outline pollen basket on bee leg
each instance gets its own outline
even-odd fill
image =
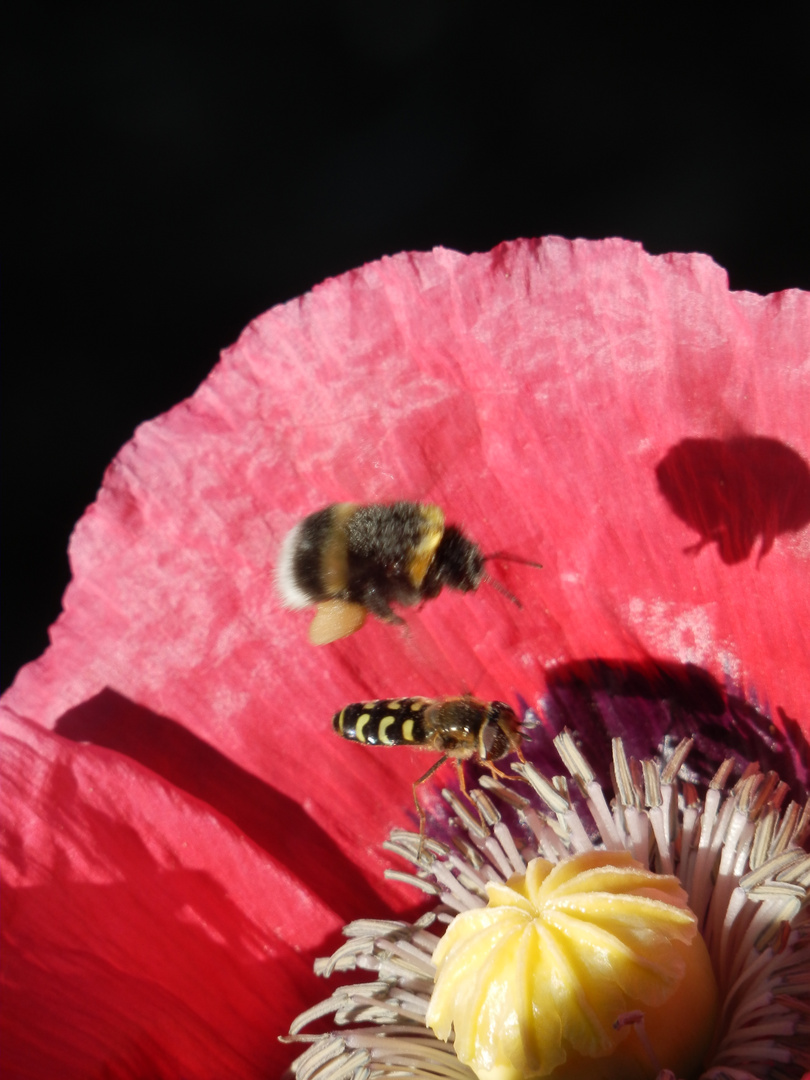
[[[309,629],[309,638],[312,644],[325,645],[349,636],[358,630],[364,625],[368,613],[362,605],[336,599],[319,604]]]

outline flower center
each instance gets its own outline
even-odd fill
[[[716,1017],[718,993],[706,947],[697,929],[697,920],[676,877],[647,871],[627,852],[590,851],[554,865],[541,857],[530,861],[525,873],[487,886],[489,905],[457,915],[432,957],[438,971],[426,1023],[445,1041],[454,1028],[456,1054],[483,1080],[516,1080],[537,1076],[629,1080],[655,1077],[663,1067],[684,1078],[696,1073],[710,1042]]]
[[[444,830],[449,843],[395,830],[386,848],[415,865],[416,875],[392,869],[385,876],[412,884],[435,898],[435,907],[413,923],[359,920],[344,929],[347,941],[332,957],[315,963],[322,975],[359,968],[377,979],[336,988],[334,995],[296,1018],[288,1039],[312,1045],[292,1065],[296,1080],[390,1080],[392,1076],[495,1080],[548,1076],[558,1080],[719,1080],[720,1076],[765,1080],[798,1080],[810,1066],[810,982],[810,857],[802,846],[810,825],[810,804],[782,807],[788,788],[777,777],[750,766],[730,791],[725,791],[733,762],[723,762],[702,799],[693,784],[677,779],[694,741],[683,739],[664,764],[627,759],[621,738],[612,741],[616,797],[609,802],[568,731],[554,740],[574,785],[561,775],[549,780],[526,761],[513,765],[550,812],[489,775],[468,796],[480,812],[476,817],[452,791],[442,792],[454,816]],[[333,1013],[335,1029],[318,1036],[303,1030]],[[521,824],[514,835],[492,798]],[[590,817],[580,817],[583,798]]]

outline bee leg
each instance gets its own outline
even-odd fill
[[[421,859],[424,844],[425,836],[426,815],[419,802],[417,794],[418,787],[430,778],[448,759],[448,755],[443,755],[418,779],[413,783],[413,798],[420,822],[419,845],[417,853],[417,860]]]
[[[482,760],[481,762],[491,773],[494,778],[498,778],[506,780],[510,780],[514,778],[498,769],[490,760]]]
[[[456,771],[458,774],[458,782],[459,790],[464,797],[474,808],[482,825],[486,825],[486,823],[480,807],[467,789],[467,778],[464,777],[464,768],[461,763],[461,757],[456,757]],[[490,764],[487,760],[486,765]]]
[[[385,598],[378,590],[375,586],[370,586],[364,591],[362,602],[365,607],[374,615],[382,621],[394,624],[403,624],[405,620],[395,613]]]
[[[522,750],[521,744],[519,738],[510,737],[510,744],[514,753],[515,753],[521,763],[525,763],[526,760]]]
[[[488,828],[486,820],[480,806],[476,800],[472,797],[467,789],[465,775],[461,758],[456,758],[455,762],[457,771],[460,791],[475,810],[481,825],[484,829]],[[491,768],[491,762],[482,760],[481,763],[486,765]],[[505,774],[501,774],[506,779]]]
[[[530,783],[526,777],[505,773],[500,770],[489,760],[482,760],[481,764],[485,765],[490,771],[494,778],[498,778],[512,782],[519,782]],[[525,763],[525,758],[522,752],[519,748],[515,748],[515,752],[521,762]]]
[[[466,785],[466,780],[461,759],[456,757],[455,762],[459,786],[461,792],[473,806],[477,806],[469,794]]]

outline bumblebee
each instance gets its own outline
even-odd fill
[[[402,501],[388,504],[335,503],[306,517],[293,528],[282,544],[276,571],[277,586],[287,607],[299,609],[318,606],[308,634],[313,644],[325,644],[350,635],[362,627],[369,612],[388,623],[403,623],[391,606],[393,602],[406,607],[437,597],[444,586],[465,592],[477,589],[484,579],[490,582],[517,604],[517,599],[485,573],[484,564],[489,557],[525,561],[501,554],[484,556],[478,546],[453,525],[446,525],[443,511],[436,505]]]
[[[484,764],[496,775],[502,775],[492,763],[514,751],[522,760],[520,722],[514,710],[503,702],[480,700],[468,695],[436,699],[418,697],[350,704],[333,716],[333,728],[342,738],[374,746],[407,746],[440,752],[442,756],[413,784],[413,797],[420,821],[420,836],[424,835],[425,816],[418,799],[417,790],[448,758],[456,759],[461,789],[467,794],[459,761],[472,759]]]

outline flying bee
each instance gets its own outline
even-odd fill
[[[438,596],[444,586],[465,592],[477,589],[486,580],[519,606],[519,601],[483,569],[487,559],[505,559],[537,566],[541,565],[499,552],[488,556],[455,525],[446,525],[443,511],[436,505],[402,501],[388,504],[335,503],[306,517],[287,534],[280,552],[276,572],[277,586],[287,607],[300,609],[315,605],[317,609],[308,633],[312,644],[325,644],[348,636],[362,627],[369,612],[388,623],[403,623],[391,607],[392,602],[407,607]]]
[[[420,851],[425,829],[425,815],[418,798],[417,789],[448,759],[453,758],[456,763],[461,790],[467,795],[461,760],[475,760],[489,768],[493,775],[504,776],[493,764],[513,751],[522,759],[520,721],[511,707],[500,701],[483,701],[467,695],[440,699],[417,697],[349,704],[333,717],[333,728],[342,738],[374,746],[407,746],[440,752],[442,756],[413,784],[413,798],[420,822]]]

